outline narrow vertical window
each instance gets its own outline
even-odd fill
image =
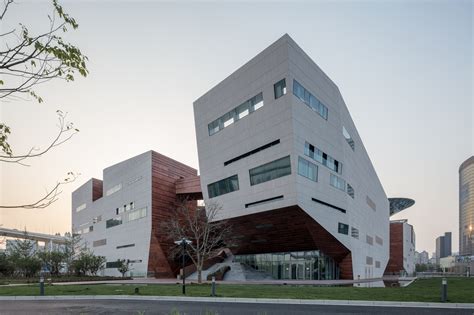
[[[283,79],[278,82],[274,84],[274,93],[275,99],[277,99],[286,94],[286,83],[285,79]]]

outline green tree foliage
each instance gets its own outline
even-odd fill
[[[0,253],[0,275],[6,277],[12,276],[15,270],[15,268],[12,262],[9,258],[6,253]]]
[[[38,257],[42,262],[45,267],[49,270],[52,275],[59,275],[61,270],[62,270],[64,261],[66,256],[65,253],[58,250],[50,251],[45,250],[38,253]]]
[[[77,275],[96,275],[99,270],[103,269],[104,265],[106,261],[106,258],[102,256],[96,256],[89,251],[84,251],[79,254],[77,259],[73,263],[73,267]]]
[[[25,100],[32,98],[42,104],[43,98],[34,90],[37,86],[54,79],[59,79],[67,82],[74,81],[76,75],[87,77],[88,71],[86,66],[87,58],[80,49],[63,38],[64,34],[70,29],[78,29],[77,21],[67,13],[57,0],[51,0],[51,15],[43,17],[47,23],[42,31],[32,30],[27,21],[21,20],[15,21],[10,19],[9,11],[17,9],[21,5],[28,5],[24,3],[18,3],[14,8],[15,0],[2,0],[0,4],[0,19],[1,23],[0,42],[0,100],[1,106],[8,106],[12,101]],[[65,120],[66,115],[58,110],[59,130],[57,135],[43,150],[34,146],[27,152],[19,154],[12,147],[8,141],[12,131],[6,122],[0,121],[0,163],[16,163],[24,166],[27,159],[41,156],[50,150],[69,140],[78,130],[69,122]],[[42,198],[38,198],[37,201],[10,205],[0,205],[0,208],[45,208],[57,200],[57,195],[61,192],[60,186],[75,180],[75,175],[70,172],[66,178],[57,182]],[[12,29],[7,29],[7,24],[3,21],[8,21]],[[16,14],[20,19],[24,15]]]
[[[20,276],[27,277],[32,277],[36,275],[41,269],[41,260],[37,256],[36,247],[36,243],[31,240],[26,239],[24,240],[18,240],[11,245],[8,252],[9,259],[15,268],[15,273]]]
[[[125,277],[125,275],[130,269],[130,261],[127,259],[118,259],[117,261],[117,265],[118,265],[117,269],[122,275],[122,277]]]

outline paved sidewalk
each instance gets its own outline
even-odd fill
[[[0,296],[0,301],[49,301],[86,300],[127,300],[150,301],[200,302],[231,303],[253,303],[258,304],[262,303],[269,304],[293,304],[320,305],[345,306],[349,305],[356,306],[406,307],[413,308],[415,307],[426,308],[463,309],[474,309],[474,303],[444,303],[422,302],[408,302],[386,301],[373,301],[351,300],[324,300],[292,299],[243,298],[196,297],[168,296],[148,296],[114,295],[95,295],[89,296],[80,295],[76,296]]]

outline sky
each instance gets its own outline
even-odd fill
[[[0,226],[48,233],[65,232],[71,228],[71,193],[91,177],[102,178],[102,169],[149,150],[154,150],[196,168],[198,163],[192,104],[199,97],[284,34],[288,33],[339,87],[387,195],[391,197],[408,197],[416,200],[416,205],[391,219],[408,219],[416,231],[416,250],[434,252],[436,237],[447,231],[453,232],[453,251],[458,251],[458,169],[460,164],[474,153],[473,69],[473,1],[310,1],[275,2],[269,1],[170,2],[150,1],[62,1],[63,7],[80,23],[77,30],[68,32],[66,38],[79,47],[88,58],[89,76],[70,83],[52,81],[36,89],[45,101],[40,104],[31,99],[0,103],[0,120],[13,128],[10,140],[14,153],[26,152],[31,146],[44,147],[56,132],[56,108],[68,112],[68,118],[81,131],[69,141],[42,157],[29,161],[30,167],[0,164],[0,204],[17,204],[35,200],[70,170],[81,174],[75,182],[64,187],[59,200],[48,208],[40,210],[0,210]],[[29,26],[32,33],[48,28],[47,15],[53,12],[49,0],[19,0],[10,9],[0,31],[6,30],[20,22]]]

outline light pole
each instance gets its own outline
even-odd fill
[[[191,241],[185,238],[181,238],[183,239],[173,242],[177,245],[183,246],[182,247],[182,251],[183,249],[182,256],[182,278],[183,282],[182,289],[182,294],[185,295],[185,263],[186,245],[193,243]]]

